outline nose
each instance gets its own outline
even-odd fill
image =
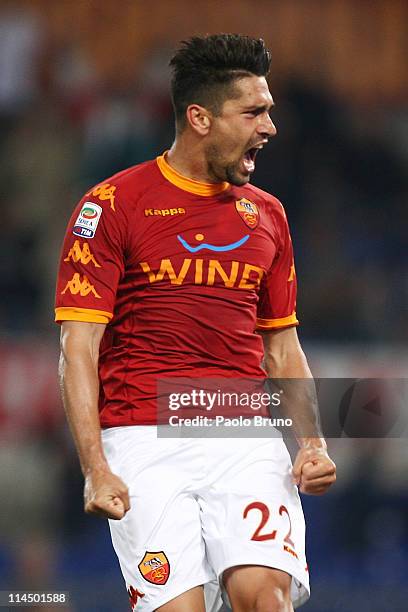
[[[276,135],[277,134],[277,130],[269,114],[265,112],[265,117],[264,117],[262,122],[259,124],[258,128],[258,132],[262,135],[266,137],[272,137]]]

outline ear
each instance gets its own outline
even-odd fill
[[[205,108],[196,104],[188,105],[186,112],[186,116],[188,123],[195,132],[202,136],[207,135],[210,129],[212,120],[212,116],[210,112]]]

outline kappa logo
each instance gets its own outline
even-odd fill
[[[95,267],[99,268],[101,267],[96,260],[93,254],[91,253],[89,245],[87,242],[83,242],[82,247],[80,245],[80,241],[76,239],[74,243],[69,251],[67,256],[64,260],[64,262],[69,262],[72,258],[72,261],[76,263],[79,262],[84,265],[88,265],[91,261]]]
[[[296,552],[291,548],[287,545],[285,544],[283,545],[283,549],[286,553],[287,552],[297,559],[299,558]]]
[[[92,202],[85,202],[82,207],[80,212],[75,222],[73,230],[73,234],[84,238],[94,238],[96,231],[102,212],[102,208],[98,205]]]
[[[79,273],[75,273],[70,281],[68,281],[64,289],[61,293],[62,295],[69,291],[73,296],[78,294],[82,297],[85,297],[91,293],[97,298],[102,298],[95,289],[94,285],[91,284],[87,276],[84,274],[82,281]]]
[[[168,580],[170,573],[170,564],[167,557],[163,551],[153,552],[146,551],[144,557],[138,565],[139,570],[143,578],[150,583],[158,585],[164,585]]]
[[[144,209],[144,213],[146,217],[151,216],[159,216],[163,217],[168,216],[172,216],[186,213],[185,209],[181,207],[177,207],[179,208],[154,209],[152,208]]]
[[[115,213],[115,198],[116,186],[105,183],[106,184],[99,185],[85,195],[91,195],[97,197],[102,201],[110,201],[110,207]]]
[[[240,198],[242,199],[237,200],[235,204],[237,211],[243,220],[246,225],[252,229],[256,228],[259,222],[259,212],[257,207],[254,203],[249,200],[245,198]]]
[[[134,587],[130,585],[127,591],[129,598],[132,611],[134,611],[137,605],[138,601],[139,598],[143,598],[146,594],[141,592],[137,589],[134,589]]]

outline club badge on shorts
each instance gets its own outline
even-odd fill
[[[166,584],[170,574],[170,564],[167,557],[163,551],[153,552],[146,551],[144,557],[138,565],[139,570],[145,580],[153,584],[160,585]]]
[[[243,220],[246,225],[251,229],[255,229],[259,222],[259,212],[257,206],[249,200],[245,198],[240,198],[242,199],[236,200],[235,206],[237,211]]]

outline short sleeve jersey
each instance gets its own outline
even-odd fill
[[[99,363],[100,391],[99,408],[102,427],[155,423],[156,415],[157,380],[161,377],[264,377],[262,340],[256,330],[269,330],[296,325],[296,281],[292,245],[284,209],[275,197],[249,184],[239,187],[227,183],[207,184],[188,179],[175,171],[163,155],[154,160],[135,166],[117,174],[91,189],[81,200],[74,211],[68,225],[62,250],[56,292],[56,322],[69,320],[107,324],[101,345]]]

